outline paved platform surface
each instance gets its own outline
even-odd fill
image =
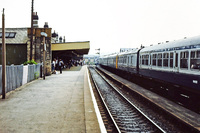
[[[23,86],[14,91],[9,94],[5,100],[0,99],[0,133],[86,133],[99,133],[100,130],[95,111],[93,105],[87,79],[86,66],[80,67],[71,68],[72,71],[68,70],[63,70],[63,74],[54,74],[51,76],[47,76],[45,80],[41,79],[34,81]]]

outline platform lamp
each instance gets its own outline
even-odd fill
[[[45,64],[46,66],[45,60],[46,56],[45,58],[46,52],[46,48],[45,37],[47,37],[47,34],[45,32],[41,32],[41,36],[43,37],[43,78],[45,81],[46,69]]]

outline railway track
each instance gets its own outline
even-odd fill
[[[97,89],[105,107],[107,110],[111,120],[112,120],[112,125],[114,125],[113,129],[109,131],[128,132],[167,132],[164,130],[158,125],[142,111],[138,108],[115,87],[117,86],[112,85],[107,79],[93,68],[89,68],[91,75],[92,81],[93,79],[94,84]]]

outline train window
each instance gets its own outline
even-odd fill
[[[153,54],[153,59],[152,57],[153,62],[153,66],[156,66],[156,59],[157,55],[155,54]]]
[[[163,66],[168,67],[168,65],[169,53],[164,53],[163,58]]]
[[[142,55],[142,64],[144,65],[148,65],[149,55]]]
[[[162,54],[160,54],[162,53],[158,54],[157,59],[158,57],[158,66],[162,66]]]
[[[146,55],[146,61],[145,59],[146,63],[144,64],[148,65],[149,59],[149,55]]]
[[[127,57],[125,55],[124,59],[124,63],[126,63],[126,59]]]
[[[173,68],[173,52],[171,52],[170,55],[170,67]]]
[[[180,68],[188,68],[188,58],[189,52],[187,51],[183,52],[181,52],[181,54],[180,58],[181,56],[180,61]]]
[[[128,58],[128,65],[129,63],[129,56]]]
[[[178,67],[178,53],[176,53],[176,58],[175,63],[175,67]]]
[[[144,66],[145,62],[145,55],[142,55],[142,63]]]
[[[133,62],[133,56],[131,56],[131,65]]]
[[[200,70],[200,50],[196,51],[192,51],[191,54],[190,65],[191,63],[190,68],[193,70]]]

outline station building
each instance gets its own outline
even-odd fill
[[[46,51],[46,61],[45,59],[46,67],[46,75],[50,75],[51,73],[51,66],[53,58],[60,59],[61,59],[65,62],[66,62],[73,59],[74,60],[83,60],[83,56],[84,54],[88,54],[90,47],[90,43],[89,41],[67,42],[63,42],[65,41],[59,42],[55,41],[55,35],[51,33],[51,28],[48,28],[47,25],[43,27],[45,28],[34,28],[33,33],[32,59],[33,59],[38,63],[42,63],[43,61],[43,37],[41,36],[41,32],[43,32],[47,33],[47,37],[45,37]],[[8,65],[15,64],[13,65],[18,65],[22,64],[26,61],[30,60],[31,45],[30,44],[30,28],[7,28],[5,29],[6,55],[6,64]],[[0,49],[2,46],[2,30],[0,27]],[[0,58],[2,58],[2,51],[0,51]],[[2,60],[0,60],[0,64],[2,64]]]

